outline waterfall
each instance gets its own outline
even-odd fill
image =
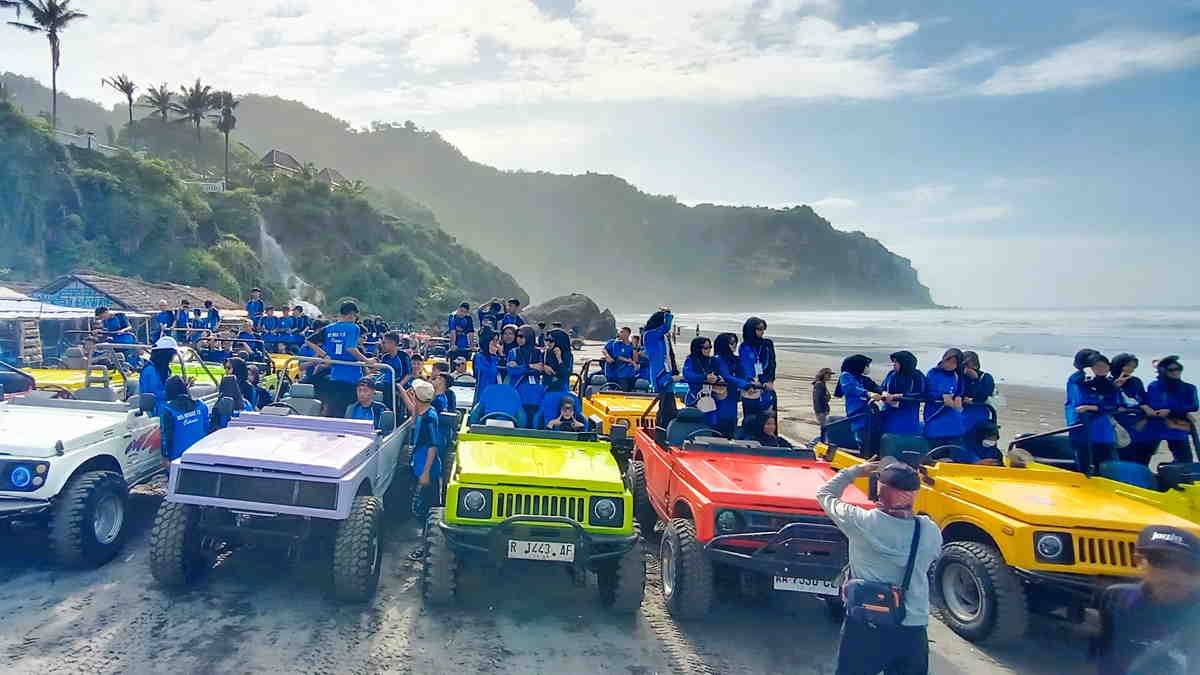
[[[323,293],[296,273],[288,256],[277,240],[267,231],[265,219],[259,214],[258,221],[260,244],[260,258],[268,277],[283,284],[290,294],[289,300],[290,306],[303,305],[310,316],[316,317],[322,314],[316,303],[323,303],[325,299]]]
[[[71,152],[71,146],[64,144],[63,148],[66,155],[67,161],[66,179],[72,190],[76,199],[76,204],[79,216],[84,218],[84,200],[75,180],[73,173],[76,165]]]

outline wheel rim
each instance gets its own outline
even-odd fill
[[[675,584],[675,555],[672,537],[668,536],[664,536],[662,549],[660,557],[661,559],[662,582],[664,594],[669,597],[673,596]]]
[[[955,562],[946,563],[941,579],[942,596],[947,609],[959,622],[968,623],[978,620],[982,612],[984,592],[979,579],[965,565]]]
[[[114,542],[118,537],[122,527],[124,518],[123,502],[118,497],[111,494],[102,498],[96,505],[93,515],[93,530],[95,538],[101,545],[108,545]]]

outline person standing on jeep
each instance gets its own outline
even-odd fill
[[[881,625],[855,618],[848,612],[842,628],[837,660],[836,675],[923,675],[928,673],[928,654],[929,584],[926,572],[938,557],[942,546],[942,535],[936,524],[926,516],[914,514],[914,503],[921,484],[917,471],[893,459],[891,464],[868,462],[841,471],[817,491],[816,499],[849,541],[849,578],[902,587],[910,561],[912,571],[907,588],[900,595],[903,618],[898,625]],[[855,480],[875,474],[880,492],[875,509],[867,509],[841,501],[841,495]],[[914,528],[920,528],[915,556],[911,556]]]
[[[471,316],[469,303],[463,301],[456,310],[449,315],[447,323],[447,335],[451,343],[451,349],[446,356],[451,362],[457,357],[469,358],[475,334],[474,322]]]
[[[250,292],[250,297],[245,306],[248,317],[256,330],[264,313],[265,306],[262,297],[262,291],[258,288],[252,288]]]
[[[339,320],[326,326],[307,339],[318,357],[335,361],[357,360],[373,365],[375,361],[366,357],[359,349],[361,330],[357,322],[359,310],[355,302],[343,302],[339,309]],[[354,402],[356,382],[363,376],[362,367],[347,365],[331,365],[326,388],[326,416],[340,417],[348,406]]]
[[[1092,643],[1091,655],[1097,660],[1097,675],[1189,675],[1200,672],[1200,538],[1186,530],[1165,526],[1148,526],[1139,535],[1136,547],[1143,577],[1139,583],[1110,585],[1102,592],[1099,602],[1102,632]]]

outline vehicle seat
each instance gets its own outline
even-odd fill
[[[210,382],[205,382],[203,383],[198,383],[189,388],[189,393],[193,398],[198,399],[206,398],[217,392],[218,387]]]
[[[469,424],[485,424],[489,418],[507,419],[522,427],[526,425],[525,414],[521,403],[521,399],[515,388],[507,384],[497,384],[486,387],[476,403],[471,410],[469,417]]]
[[[111,387],[103,386],[88,386],[75,391],[74,395],[77,400],[92,401],[113,402],[118,401],[118,397],[115,391]]]
[[[650,392],[650,383],[648,379],[642,378],[638,378],[634,383],[633,387],[633,391],[638,392]]]
[[[1072,470],[1078,470],[1075,451],[1068,436],[1064,435],[1057,435],[1040,438],[1028,439],[1023,439],[1019,437],[1014,440],[1014,447],[1020,448],[1028,452],[1039,462]]]
[[[849,422],[834,425],[845,418],[840,416],[828,416],[826,425],[822,429],[825,438],[828,443],[841,448],[858,449],[859,445]]]
[[[607,378],[602,373],[597,373],[590,376],[587,387],[585,389],[585,396],[589,398],[603,389],[603,388],[608,382]]]
[[[1099,470],[1099,476],[1127,484],[1152,490],[1158,490],[1158,480],[1156,475],[1146,466],[1139,463],[1122,461],[1109,461],[1100,463]]]
[[[1167,491],[1177,487],[1194,484],[1200,475],[1200,463],[1171,463],[1159,464],[1158,471],[1159,490]]]
[[[543,398],[541,405],[534,423],[534,429],[544,429],[547,422],[558,416],[560,403],[563,397],[570,397],[574,404],[575,416],[586,423],[585,431],[590,430],[590,422],[583,417],[581,400],[571,392],[548,392]]]
[[[316,398],[314,385],[303,383],[293,383],[289,392],[289,397],[283,400],[299,414],[307,416],[320,416],[322,408],[321,402]]]
[[[83,351],[81,347],[69,347],[64,351],[63,356],[60,362],[62,367],[66,369],[81,370],[87,368],[87,360],[84,355]]]
[[[889,434],[881,435],[878,453],[880,457],[895,457],[910,463],[918,463],[931,449],[927,440],[923,436],[903,434]]]
[[[671,447],[680,447],[686,439],[699,431],[707,431],[709,436],[722,437],[720,433],[710,427],[705,418],[705,414],[694,407],[686,407],[679,410],[676,416],[668,425],[666,432],[667,445]]]

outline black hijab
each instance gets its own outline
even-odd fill
[[[890,355],[890,359],[900,365],[900,370],[894,373],[887,387],[887,392],[909,395],[914,394],[920,394],[923,388],[923,379],[917,368],[917,358],[910,351],[902,350]]]
[[[240,385],[236,377],[232,375],[226,375],[221,380],[219,386],[219,397],[223,398],[228,397],[232,399],[234,404],[234,410],[243,410],[245,401],[242,395]]]
[[[744,344],[756,349],[766,342],[765,338],[759,338],[755,329],[761,324],[765,330],[766,326],[766,322],[760,318],[756,317],[751,317],[743,323],[742,334],[743,345]]]
[[[958,374],[962,373],[964,366],[964,354],[962,350],[957,348],[949,348],[944,353],[937,366],[940,370],[945,360],[952,356],[956,357],[956,368],[954,372]]]
[[[1183,367],[1179,356],[1175,355],[1169,355],[1155,362],[1155,366],[1158,374],[1157,379],[1167,391],[1174,393],[1179,391],[1183,382],[1182,378],[1173,378],[1166,374],[1167,367],[1176,366]]]
[[[165,381],[170,378],[170,364],[175,354],[175,349],[152,349],[150,356],[150,361],[159,376],[161,381]]]
[[[557,370],[564,363],[572,363],[573,361],[571,341],[569,335],[563,329],[553,329],[544,335],[547,342],[546,363]],[[563,357],[561,362],[556,358],[550,348],[557,347],[561,350]]]
[[[734,351],[733,346],[738,340],[736,334],[727,332],[717,335],[713,342],[714,346],[714,354],[726,364],[732,374],[739,378],[744,376],[741,369],[741,364],[740,360]]]
[[[165,384],[165,395],[167,399],[175,408],[185,412],[190,412],[196,408],[197,403],[191,396],[183,379],[177,375],[172,375],[167,380]]]
[[[869,357],[861,354],[857,354],[845,358],[842,363],[841,368],[841,372],[853,375],[861,380],[864,379],[864,372],[873,360]],[[844,394],[839,380],[834,392],[834,397],[842,397]]]
[[[643,331],[648,332],[662,326],[666,320],[666,312],[659,310],[650,316],[645,325]]]
[[[518,334],[525,338],[524,344],[516,346],[518,359],[516,359],[519,363],[526,364],[536,363],[542,360],[537,358],[536,339],[536,335],[534,329],[530,326],[524,325],[517,329]]]

